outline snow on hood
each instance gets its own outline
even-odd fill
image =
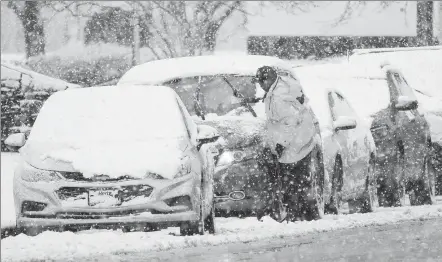
[[[39,169],[72,172],[81,172],[85,178],[89,178],[96,174],[106,174],[112,178],[116,178],[127,175],[133,177],[142,178],[149,172],[158,174],[167,179],[173,179],[176,174],[179,167],[184,156],[184,152],[176,145],[166,144],[161,141],[151,141],[149,142],[124,144],[116,142],[91,144],[79,147],[39,145],[34,143],[30,146],[26,146],[22,152],[25,160],[31,165]]]
[[[33,85],[33,90],[46,90],[50,89],[55,90],[64,90],[70,88],[79,88],[79,85],[69,83],[60,79],[53,78],[33,71],[29,70],[7,63],[2,62],[1,67],[1,71],[2,81],[7,80],[12,80],[16,81],[20,79],[20,75],[22,75],[22,82],[23,86],[29,86]]]
[[[442,146],[442,113],[430,113],[430,112],[425,114],[425,117],[429,125],[431,136],[432,141]]]
[[[265,129],[265,120],[261,118],[246,117],[240,116],[221,116],[217,117],[213,117],[199,123],[209,125],[217,129],[221,135],[222,139],[225,143],[223,145],[226,147],[231,149],[247,147],[260,142],[263,140]]]

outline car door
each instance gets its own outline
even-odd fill
[[[387,78],[389,82],[391,97],[391,110],[393,118],[392,119],[395,126],[396,134],[396,139],[399,151],[402,155],[404,159],[404,169],[408,176],[420,173],[423,164],[423,160],[428,152],[428,126],[424,117],[419,114],[417,108],[402,111],[395,108],[401,96],[402,96],[418,101],[413,91],[401,73],[395,70],[389,70],[387,73]]]
[[[214,194],[214,190],[213,179],[215,165],[214,161],[214,157],[218,151],[214,144],[215,143],[210,143],[204,144],[197,150],[196,138],[198,131],[198,127],[192,119],[190,115],[185,108],[182,102],[177,98],[177,102],[181,111],[186,127],[188,133],[191,146],[192,157],[199,163],[201,169],[202,181],[201,190],[202,188],[201,197],[206,211],[210,210],[212,206]]]
[[[344,180],[343,191],[349,193],[357,193],[364,186],[370,154],[368,146],[369,144],[367,134],[368,127],[361,121],[349,103],[344,97],[343,95],[336,91],[333,91],[328,93],[331,112],[333,121],[335,121],[340,117],[346,117],[354,119],[356,122],[356,126],[354,129],[334,131],[335,138],[341,148],[341,156],[343,164]]]

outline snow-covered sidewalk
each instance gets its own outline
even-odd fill
[[[296,236],[356,227],[364,227],[372,225],[381,225],[416,219],[424,220],[434,218],[442,218],[442,205],[390,208],[383,208],[374,213],[333,216],[326,216],[323,220],[285,224],[280,224],[266,217],[262,223],[253,218],[240,219],[236,218],[217,218],[217,235],[211,235],[184,237],[171,235],[168,233],[179,233],[178,227],[156,232],[146,233],[142,232],[124,233],[120,231],[96,230],[84,231],[77,233],[65,232],[61,233],[53,232],[45,232],[34,237],[29,237],[22,234],[14,237],[8,237],[1,240],[1,247],[2,261],[43,260],[49,260],[54,259],[66,261],[78,261],[82,258],[114,253],[144,251],[160,251],[199,246],[222,245],[228,243],[268,240],[281,237]]]

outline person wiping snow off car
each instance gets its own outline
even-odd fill
[[[300,84],[297,80],[284,74],[269,66],[263,66],[257,70],[256,75],[252,81],[265,91],[264,98],[251,98],[244,102],[255,102],[264,101],[267,119],[266,128],[267,126],[266,142],[269,152],[263,154],[267,162],[270,162],[269,168],[269,192],[265,192],[264,200],[270,205],[266,211],[257,214],[258,219],[267,214],[275,216],[276,211],[277,220],[281,222],[285,220],[292,221],[299,219],[313,220],[319,218],[319,214],[315,208],[314,198],[310,195],[311,181],[310,167],[312,151],[317,143],[316,128],[316,119],[310,108],[306,105],[307,99],[304,95]],[[282,199],[276,199],[278,190],[281,190]],[[279,208],[274,209],[278,202],[282,202]]]

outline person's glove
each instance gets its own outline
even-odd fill
[[[285,147],[280,144],[276,144],[275,150],[277,154],[278,158],[280,158],[281,157],[283,152],[285,149]]]

